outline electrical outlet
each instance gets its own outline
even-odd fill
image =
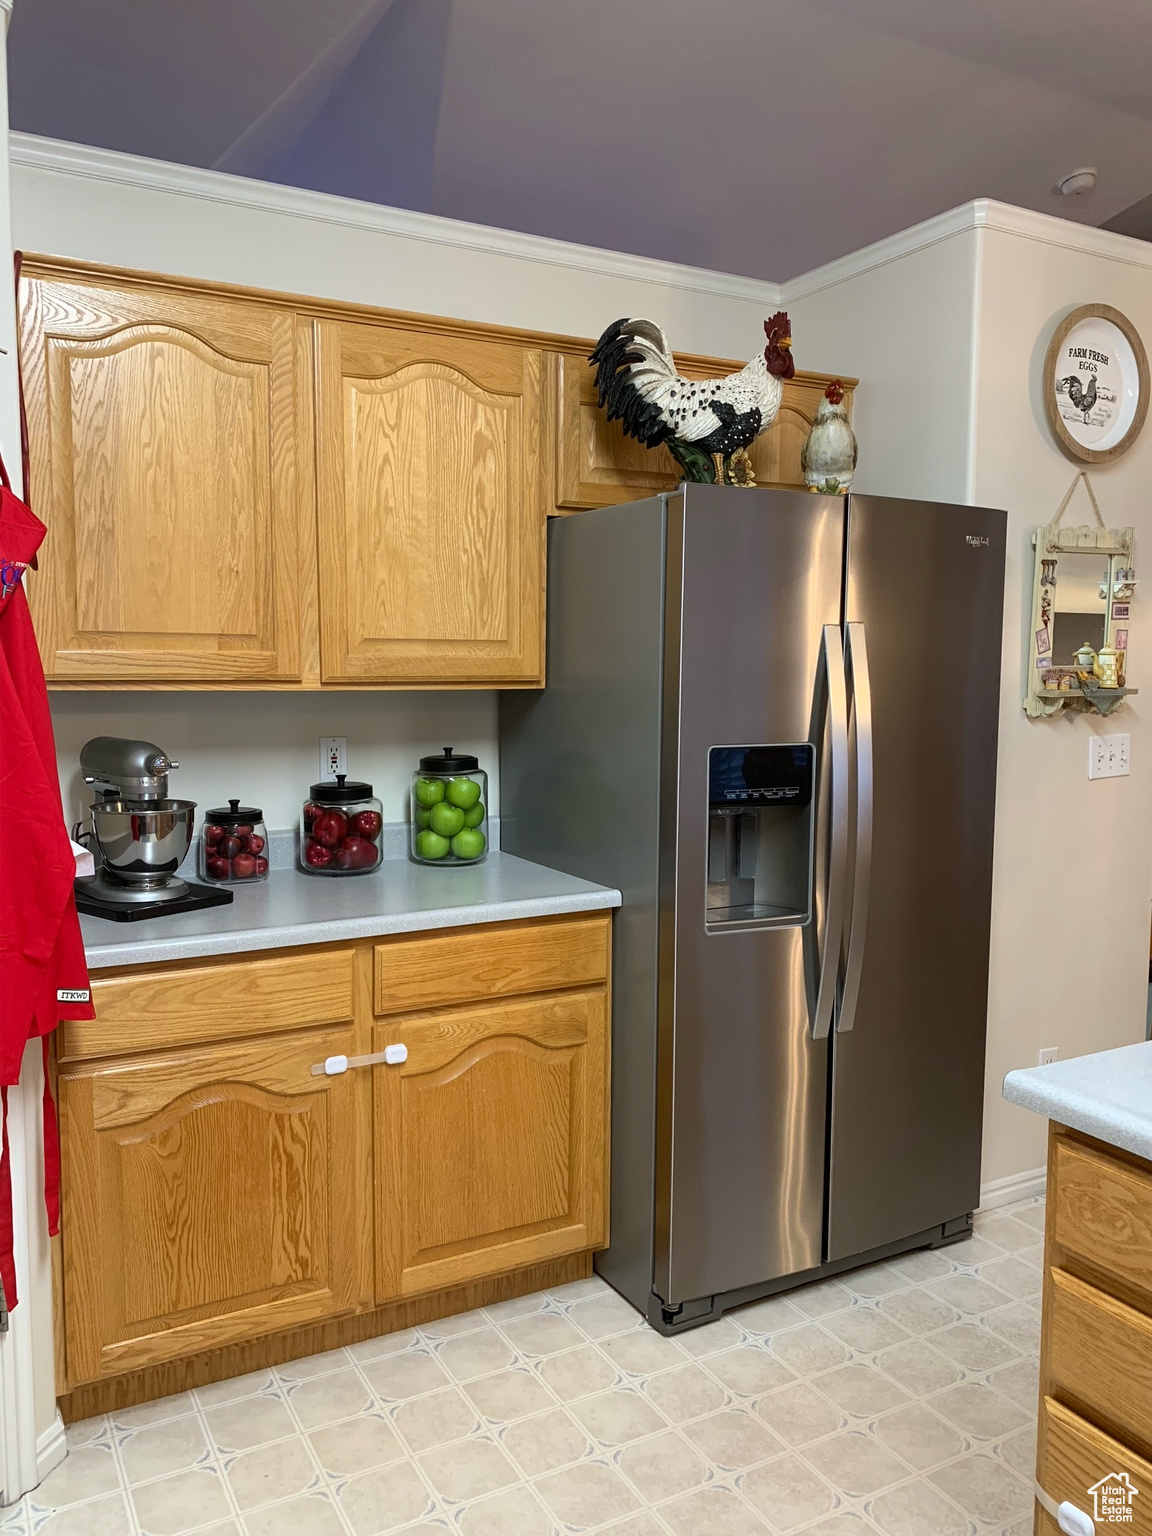
[[[342,737],[331,737],[319,739],[320,757],[320,781],[335,781],[337,775],[347,773],[347,740]]]
[[[1130,775],[1130,733],[1110,735],[1093,735],[1089,742],[1089,779],[1096,779]]]
[[[1039,1060],[1038,1064],[1041,1066],[1053,1063],[1057,1061],[1059,1052],[1057,1047],[1043,1048],[1039,1050]]]

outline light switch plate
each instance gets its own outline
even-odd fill
[[[319,776],[321,781],[335,781],[338,774],[347,773],[347,740],[341,736],[319,739],[320,757],[320,772]]]
[[[1089,761],[1088,776],[1090,780],[1130,775],[1130,733],[1107,735],[1093,735],[1089,741]]]

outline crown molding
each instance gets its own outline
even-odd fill
[[[978,199],[936,216],[786,282],[781,287],[781,302],[804,298],[962,234],[983,229],[1006,233],[1075,251],[1144,267],[1152,267],[1152,244],[1131,237],[989,199]]]
[[[118,152],[16,132],[9,135],[11,163],[41,171],[205,200],[433,244],[448,246],[686,291],[736,299],[772,308],[780,304],[779,284],[548,238],[241,177],[227,173],[139,157]]]

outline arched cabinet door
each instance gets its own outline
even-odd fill
[[[288,308],[158,281],[46,271],[30,264],[21,281],[21,355],[29,428],[31,505],[49,530],[28,588],[48,680],[76,684],[224,684],[300,681],[308,665],[306,626],[314,568],[308,353],[311,329]]]
[[[541,466],[542,354],[507,342],[375,324],[317,321],[317,475],[321,661],[323,682],[436,686],[540,684],[543,680],[544,494]]]
[[[111,1376],[352,1310],[356,1302],[355,1220],[352,1205],[357,1176],[352,1076],[312,1076],[311,1064],[353,1048],[351,1027],[273,1035],[245,1044],[178,1050],[62,1069],[59,1080],[63,1154],[63,1273],[67,1376],[71,1384]]]
[[[403,1043],[408,1057],[402,1064],[375,1066],[377,1301],[439,1289],[602,1245],[606,1237],[604,1204],[606,1027],[604,990],[600,988],[402,1017],[375,1026],[374,1050]]]

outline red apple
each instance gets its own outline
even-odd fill
[[[332,856],[330,849],[311,839],[305,844],[304,856],[305,862],[310,866],[316,868],[323,868],[330,863]]]
[[[219,851],[224,858],[231,859],[241,852],[244,845],[241,839],[234,834],[225,836],[219,846]]]
[[[245,838],[253,833],[253,827],[249,824],[237,824],[232,829],[235,835]]]
[[[382,816],[374,810],[364,810],[353,815],[350,819],[349,827],[351,833],[374,842],[379,837],[382,827]]]
[[[205,844],[209,847],[213,847],[220,843],[224,836],[224,828],[218,825],[212,824],[205,824],[203,831],[203,836]]]
[[[347,837],[348,827],[348,818],[340,811],[327,811],[320,815],[314,822],[311,829],[311,835],[319,843],[330,850],[336,847]]]
[[[303,817],[306,830],[310,829],[312,824],[322,813],[322,808],[313,802],[305,802],[303,809]]]
[[[217,880],[224,880],[228,878],[230,873],[230,864],[228,860],[218,855],[212,855],[205,860],[205,871],[208,877]]]
[[[247,851],[254,855],[261,854],[265,846],[265,839],[259,835],[254,833],[249,833],[246,840]]]
[[[256,875],[261,876],[267,874],[269,866],[267,858],[261,857],[256,857]]]
[[[371,868],[378,860],[378,851],[373,843],[365,839],[353,836],[346,839],[335,852],[335,858],[338,865],[345,869],[356,869]]]
[[[232,875],[238,879],[248,879],[255,875],[257,868],[257,862],[255,856],[245,851],[236,855],[232,861]]]

